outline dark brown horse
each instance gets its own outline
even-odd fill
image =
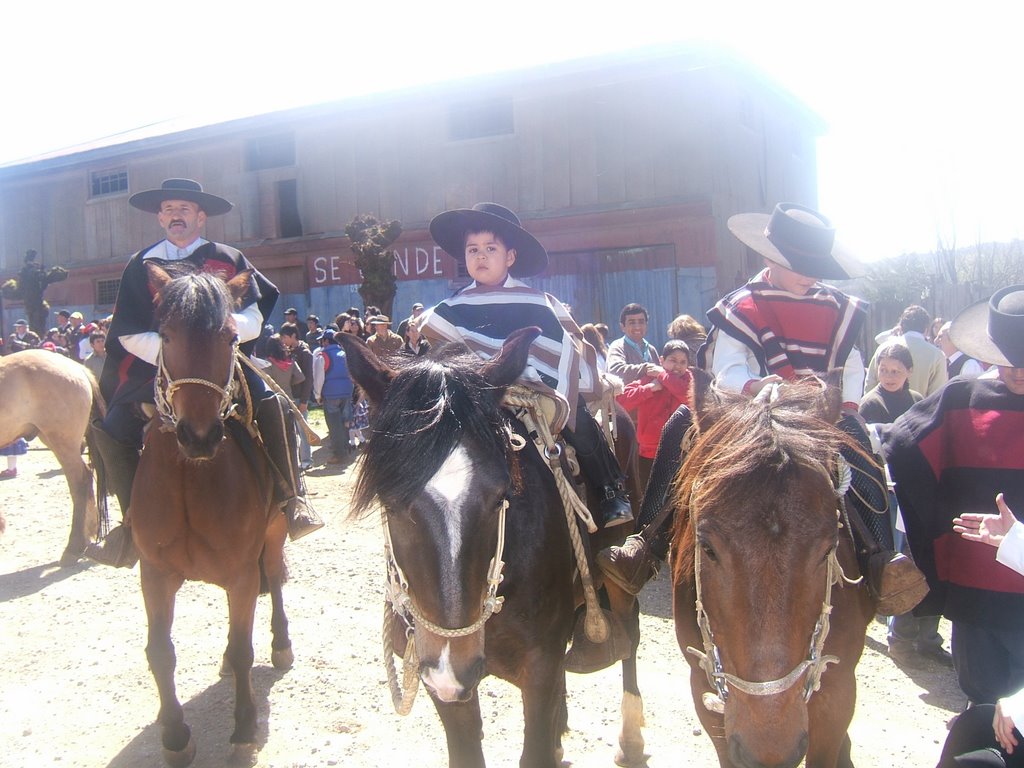
[[[575,623],[574,559],[563,505],[550,470],[519,424],[500,404],[505,390],[522,373],[536,329],[513,333],[498,356],[487,362],[450,348],[416,359],[395,370],[385,365],[363,344],[342,334],[349,371],[375,406],[374,436],[369,444],[358,479],[352,514],[357,516],[379,503],[384,512],[395,592],[390,599],[412,617],[411,637],[418,659],[417,673],[431,696],[446,732],[451,767],[476,768],[485,765],[477,685],[489,673],[518,685],[522,693],[525,728],[521,767],[552,768],[561,764],[561,737],[567,726],[565,694],[565,651]],[[638,691],[627,696],[621,744],[623,764],[642,761],[642,707]],[[406,649],[404,636],[394,642],[400,654]],[[504,573],[495,573],[492,565],[503,560]],[[635,664],[631,658],[632,684],[635,691]]]
[[[141,559],[141,581],[149,625],[146,653],[160,694],[159,720],[165,759],[174,766],[189,765],[195,753],[194,743],[174,688],[175,657],[171,634],[176,593],[186,579],[217,584],[227,592],[229,612],[228,644],[223,659],[235,678],[235,729],[230,739],[240,753],[251,752],[256,739],[257,717],[250,676],[253,661],[252,630],[263,569],[272,599],[273,665],[287,669],[293,660],[283,605],[285,519],[273,506],[270,468],[260,452],[243,453],[234,425],[226,425],[234,394],[245,387],[236,358],[237,335],[231,312],[247,292],[252,273],[243,272],[227,283],[204,273],[173,278],[158,267],[149,266],[150,282],[156,287],[161,350],[157,376],[158,417],[148,431],[129,506],[132,531]]]
[[[713,399],[704,375],[694,386],[699,435],[680,472],[674,540],[674,609],[677,639],[691,666],[691,689],[697,712],[717,751],[721,765],[748,768],[797,766],[806,754],[806,768],[828,768],[850,764],[848,729],[857,696],[855,672],[873,610],[864,583],[850,584],[860,575],[849,530],[839,503],[845,473],[838,449],[853,443],[835,427],[840,397],[834,385],[824,390],[816,384],[783,385],[770,397]]]

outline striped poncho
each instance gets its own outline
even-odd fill
[[[432,341],[463,343],[482,358],[488,359],[497,354],[506,338],[514,331],[533,326],[541,328],[541,334],[531,345],[528,363],[518,382],[554,398],[559,405],[556,426],[575,428],[577,397],[601,393],[596,362],[596,352],[583,338],[579,327],[558,300],[509,276],[502,285],[490,287],[472,283],[460,292],[425,312],[420,321],[421,332]]]
[[[951,620],[1007,629],[1024,629],[1024,577],[996,561],[996,549],[981,543],[968,541],[953,531],[952,518],[966,512],[996,514],[995,496],[1001,491],[1019,518],[1024,512],[1024,395],[1014,395],[999,379],[954,379],[933,395],[914,405],[891,426],[883,428],[883,444],[915,562],[927,578],[932,591],[915,612],[921,615],[945,614]]]
[[[766,270],[719,301],[707,314],[714,333],[723,332],[747,346],[753,353],[761,369],[761,375],[777,374],[787,381],[822,374],[844,364],[854,346],[867,316],[867,303],[822,283],[817,283],[807,295],[799,296],[774,286],[767,279]],[[710,338],[699,354],[699,364],[704,368],[706,352],[715,339]]]

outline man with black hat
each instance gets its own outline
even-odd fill
[[[237,249],[203,239],[200,234],[208,216],[224,215],[234,207],[228,200],[203,191],[200,184],[190,179],[167,179],[160,188],[137,193],[128,200],[131,206],[154,215],[167,237],[133,255],[123,272],[107,341],[107,356],[100,385],[109,408],[106,417],[92,428],[108,472],[108,483],[118,498],[125,524],[112,529],[104,540],[87,548],[86,555],[100,563],[131,568],[138,559],[130,535],[130,519],[127,512],[142,442],[144,419],[142,404],[153,403],[155,366],[161,343],[155,324],[153,294],[148,280],[146,262],[152,262],[175,276],[202,271],[227,280],[244,270],[252,270],[254,290],[244,307],[234,313],[242,354],[248,354],[272,312],[279,292]],[[280,482],[275,483],[275,497],[288,518],[289,532],[293,540],[323,525],[305,500],[297,463],[295,428],[288,403],[270,391],[256,374],[242,366],[256,407],[256,421],[271,462],[275,465]]]
[[[423,335],[432,341],[463,343],[485,360],[497,354],[509,333],[535,325],[543,331],[531,346],[527,365],[519,382],[549,396],[557,405],[556,427],[576,452],[582,472],[602,496],[598,522],[608,527],[631,522],[633,517],[624,486],[624,476],[616,458],[584,403],[584,395],[599,396],[603,388],[597,371],[595,350],[585,341],[578,326],[558,300],[516,279],[538,274],[546,268],[549,259],[543,246],[523,227],[514,212],[494,203],[479,203],[471,209],[452,210],[439,214],[430,223],[430,235],[450,256],[464,262],[474,281],[455,295],[425,312],[419,321]]]
[[[856,264],[837,242],[830,222],[821,213],[794,203],[778,203],[772,214],[744,213],[729,218],[728,227],[738,240],[764,258],[764,269],[740,288],[725,296],[708,313],[712,331],[698,353],[698,365],[711,371],[719,388],[754,396],[768,385],[823,375],[836,368],[842,368],[843,417],[838,426],[854,436],[870,452],[868,436],[855,415],[863,393],[864,363],[855,343],[866,318],[866,303],[823,283],[821,279],[846,279],[855,276]],[[909,611],[925,594],[924,579],[908,557],[893,552],[886,487],[881,466],[851,451],[845,458],[856,467],[853,488],[846,498],[860,515],[858,550],[880,613],[892,615]],[[672,462],[656,462],[648,485],[664,489],[643,502],[639,533],[620,546],[599,552],[598,562],[609,577],[635,594],[656,571],[668,548],[661,500],[682,458],[678,454]],[[673,444],[677,454],[683,431],[690,423],[689,413],[669,418],[660,445]]]
[[[991,298],[968,307],[954,319],[948,331],[952,343],[967,355],[995,367],[978,378],[954,377],[942,390],[918,403],[882,433],[883,446],[914,557],[926,575],[931,590],[917,610],[923,615],[942,613],[952,621],[952,655],[960,686],[973,704],[991,703],[1024,687],[1024,576],[997,561],[997,549],[959,535],[956,528],[984,513],[996,514],[1006,509],[1024,511],[1024,285],[1014,285],[996,292]]]
[[[14,324],[14,332],[8,336],[4,350],[4,354],[9,354],[27,349],[35,348],[40,346],[40,338],[35,332],[29,329],[27,320],[18,318]]]

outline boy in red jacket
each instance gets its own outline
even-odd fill
[[[654,367],[654,372],[629,383],[616,399],[628,411],[637,411],[637,437],[639,445],[639,478],[640,488],[646,486],[657,450],[662,429],[670,416],[681,404],[688,404],[691,377],[689,372],[690,350],[685,342],[678,340],[669,340],[661,350],[661,368]]]

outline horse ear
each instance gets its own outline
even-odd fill
[[[148,284],[154,297],[158,296],[160,291],[172,280],[170,274],[154,262],[148,261],[145,264]]]
[[[363,340],[352,334],[346,333],[337,333],[335,337],[345,352],[347,368],[351,378],[359,385],[371,403],[376,407],[382,402],[389,386],[397,373],[379,359]]]
[[[226,285],[230,294],[234,300],[237,309],[249,303],[245,300],[252,295],[254,286],[253,277],[253,270],[242,270],[242,271],[226,282]]]
[[[841,414],[842,400],[842,385],[843,369],[835,368],[830,370],[822,382],[823,388],[822,394],[817,400],[814,407],[815,413],[823,420],[830,424],[836,424],[839,420]]]
[[[528,361],[530,347],[533,342],[541,333],[541,328],[534,326],[512,332],[505,340],[499,353],[484,364],[481,369],[481,373],[488,383],[497,388],[504,388],[516,381],[522,373]]]

